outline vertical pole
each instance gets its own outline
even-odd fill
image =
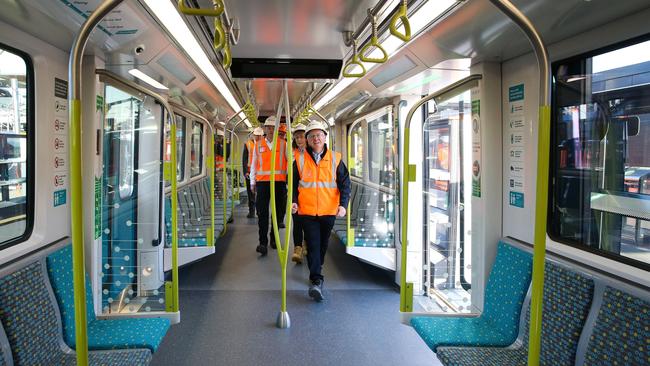
[[[179,294],[178,271],[178,206],[177,183],[177,178],[176,169],[177,165],[176,142],[176,126],[175,119],[172,117],[170,126],[171,140],[171,198],[171,225],[172,229],[171,233],[172,239],[172,300],[171,312],[179,312]]]
[[[536,197],[533,264],[530,319],[528,365],[533,366],[539,365],[543,303],[544,270],[546,243],[548,193],[550,138],[550,82],[551,78],[549,57],[544,43],[540,35],[527,17],[508,0],[489,0],[507,16],[523,31],[533,47],[538,62],[540,82],[540,100],[538,134],[538,154],[536,184]]]
[[[349,247],[353,247],[355,244],[355,234],[352,230],[351,225],[351,204],[352,200],[350,199],[347,206],[346,215],[346,233],[347,241],[346,245]],[[351,154],[352,142],[351,144],[352,139],[351,138],[350,131],[347,131],[347,161],[348,167],[350,166]]]
[[[410,311],[407,305],[410,301],[407,298],[407,268],[408,220],[408,202],[410,166],[409,165],[410,141],[410,117],[407,120],[407,125],[404,130],[403,158],[402,169],[403,173],[402,180],[402,188],[403,192],[402,199],[400,203],[401,215],[401,257],[400,280],[400,312],[406,312]]]
[[[210,169],[210,178],[209,182],[210,186],[209,190],[211,199],[210,200],[211,229],[210,235],[208,235],[208,246],[214,246],[215,226],[215,201],[214,197],[215,193],[215,189],[214,185],[215,181],[215,154],[214,150],[215,138],[216,138],[214,129],[211,129],[212,132],[210,140],[208,156],[208,169]]]
[[[70,183],[71,229],[73,256],[73,285],[75,312],[75,336],[77,360],[77,366],[88,366],[88,352],[85,283],[85,271],[84,246],[82,166],[81,123],[81,74],[83,53],[89,37],[95,27],[105,15],[109,13],[123,1],[121,0],[106,0],[98,6],[96,10],[91,13],[83,24],[72,44],[69,61],[69,109],[70,129],[69,133],[70,143],[70,148],[69,152],[71,164],[70,169]]]

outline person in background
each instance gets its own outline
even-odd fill
[[[278,138],[282,139],[286,142],[287,141],[286,137],[286,133],[287,129],[286,123],[281,123],[278,132]]]
[[[250,175],[251,190],[256,194],[256,204],[258,219],[259,244],[255,250],[263,256],[267,254],[268,239],[269,233],[269,218],[271,166],[273,143],[273,135],[275,127],[276,118],[272,116],[265,121],[264,126],[265,137],[255,143]],[[279,223],[283,222],[285,209],[287,190],[286,184],[287,176],[286,142],[279,138],[276,153],[275,170],[275,196],[276,212]],[[276,249],[275,239],[271,228],[270,236],[271,248]]]
[[[307,255],[307,246],[303,244],[304,237],[303,230],[298,214],[292,214],[293,220],[293,235],[294,251],[291,260],[301,265],[303,255]],[[292,143],[294,158],[297,162],[300,153],[305,151],[306,145],[305,133],[306,127],[304,124],[297,124],[293,129],[293,143]]]
[[[292,213],[297,213],[303,229],[308,250],[307,259],[310,272],[310,284],[308,292],[310,297],[317,301],[323,301],[323,282],[324,278],[321,272],[327,250],[329,238],[336,217],[344,217],[351,192],[349,173],[341,158],[341,154],[328,149],[326,144],[327,132],[327,126],[318,121],[311,121],[306,129],[307,145],[306,150],[299,153],[297,158],[294,162],[293,181]]]
[[[249,212],[247,218],[255,218],[255,195],[251,189],[250,178],[250,174],[252,162],[255,143],[263,138],[264,133],[262,128],[256,127],[250,135],[248,141],[247,141],[242,154],[242,166],[244,167],[246,184],[248,200]]]

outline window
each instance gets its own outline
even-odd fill
[[[0,45],[0,247],[5,247],[23,241],[30,235],[33,219],[33,143],[33,131],[32,127],[33,113],[33,69],[31,61],[27,55],[19,51]]]
[[[140,99],[110,85],[106,85],[105,93],[107,109],[105,123],[105,132],[110,142],[109,149],[118,154],[119,159],[111,159],[110,164],[111,168],[109,172],[114,174],[117,170],[117,185],[120,198],[123,199],[130,197],[133,193],[134,183],[136,144],[136,136],[135,132],[137,128],[143,102]],[[117,167],[113,166],[117,161]]]
[[[349,172],[351,176],[354,176],[363,179],[363,158],[364,154],[363,150],[364,142],[364,134],[363,123],[364,122],[360,121],[354,124],[350,132],[351,144],[351,150],[349,154],[350,159],[349,164]]]
[[[191,167],[191,177],[194,177],[200,175],[202,171],[203,153],[203,125],[200,123],[195,121],[193,124],[191,142],[191,154],[190,159]]]
[[[380,115],[369,121],[367,125],[368,131],[369,180],[388,188],[394,188],[395,174],[395,158],[397,154],[394,138],[392,120],[391,107],[381,111]]]
[[[554,100],[552,130],[551,198],[549,205],[549,234],[555,240],[642,268],[650,269],[650,41],[635,41],[554,63]]]
[[[185,174],[185,135],[186,117],[179,115],[175,115],[176,131],[176,163],[177,181],[179,182],[183,181]],[[165,161],[171,161],[171,151],[170,130],[168,124],[165,128]],[[171,182],[164,182],[167,187],[171,186]]]

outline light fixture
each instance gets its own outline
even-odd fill
[[[137,69],[132,69],[128,71],[128,73],[135,77],[152,86],[155,88],[159,89],[168,90],[168,88],[164,85],[160,83],[146,74],[141,71]]]
[[[227,86],[223,79],[207,56],[171,1],[149,0],[143,0],[149,9],[158,19],[166,29],[191,59],[205,75],[224,98],[230,107],[235,111],[239,111],[241,107]]]
[[[586,78],[586,76],[575,76],[577,77],[572,77],[567,79],[566,82],[569,83],[577,81],[585,80]]]
[[[409,22],[411,27],[411,31],[414,36],[412,41],[416,35],[434,20],[458,2],[457,0],[429,0],[413,14],[409,16]],[[346,88],[359,79],[353,78],[343,78],[313,106],[318,110],[327,104]],[[408,44],[403,42],[397,38],[389,35],[381,44],[390,57],[400,49]],[[364,63],[367,73],[372,69],[379,64],[373,63]],[[370,53],[370,57],[376,58],[381,56],[381,51],[375,49]],[[380,24],[383,20],[379,20]]]

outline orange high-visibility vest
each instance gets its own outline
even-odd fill
[[[251,140],[249,140],[246,142],[246,146],[248,151],[248,165],[246,168],[248,173],[250,173],[250,168],[252,164],[253,152],[254,154],[255,141]]]
[[[298,161],[299,156],[301,152],[298,148],[295,148],[293,149],[294,161]]]
[[[215,155],[215,170],[222,169],[224,168],[224,158],[220,155]]]
[[[271,170],[272,150],[269,146],[264,138],[255,144],[254,151],[256,155],[256,164],[257,162],[255,180],[258,181],[271,181]],[[276,153],[275,172],[275,181],[287,181],[287,175],[286,143],[279,138],[278,139],[277,144],[278,144]]]
[[[302,215],[317,216],[336,215],[338,209],[340,198],[340,192],[337,185],[336,178],[337,167],[341,160],[341,154],[328,150],[317,166],[311,157],[307,157],[305,151],[299,152],[296,160],[300,178],[298,190],[298,214]]]

